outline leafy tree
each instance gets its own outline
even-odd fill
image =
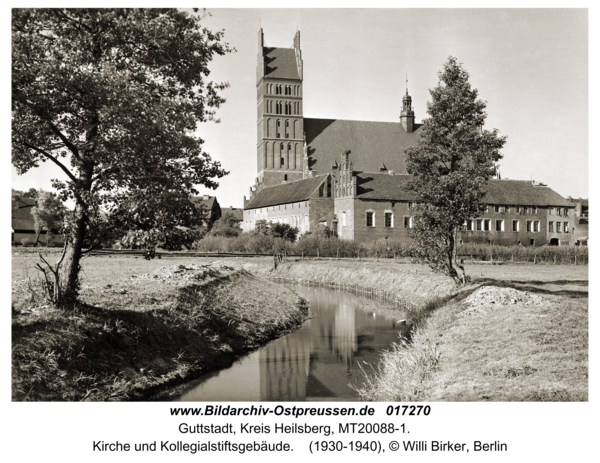
[[[252,231],[254,234],[258,234],[267,235],[269,231],[270,223],[270,222],[264,219],[256,220],[254,230]]]
[[[274,223],[270,225],[269,233],[274,237],[279,237],[284,239],[288,241],[295,241],[299,233],[299,229],[288,224],[282,223]]]
[[[228,85],[206,82],[209,63],[215,55],[224,55],[232,50],[222,41],[223,32],[212,32],[201,26],[202,17],[173,9],[12,9],[12,162],[20,175],[46,161],[56,164],[66,176],[66,181],[52,180],[61,200],[73,199],[76,208],[66,230],[65,252],[54,268],[49,268],[57,284],[53,288],[53,301],[68,308],[76,298],[82,248],[89,236],[102,228],[106,219],[131,197],[145,200],[137,216],[141,221],[171,210],[173,216],[180,214],[184,223],[192,209],[188,204],[191,196],[198,194],[195,185],[217,188],[216,180],[227,173],[202,150],[203,140],[194,134],[199,122],[214,120],[215,111],[225,100],[217,94]],[[173,207],[172,198],[176,196],[182,207]],[[166,234],[167,227],[154,230],[160,236]]]
[[[486,103],[478,99],[478,91],[469,85],[468,74],[454,57],[450,57],[440,72],[438,86],[430,90],[431,100],[427,105],[429,117],[423,121],[420,138],[417,145],[406,149],[406,162],[407,172],[415,177],[409,183],[409,189],[414,192],[419,203],[420,214],[416,217],[410,235],[416,242],[412,253],[418,260],[428,263],[432,269],[446,274],[458,281],[465,281],[464,269],[457,261],[456,254],[457,234],[467,219],[477,217],[483,210],[482,202],[486,192],[486,184],[494,174],[497,162],[502,156],[500,152],[507,138],[500,135],[497,130],[482,130],[487,115],[485,111]],[[463,271],[461,277],[457,270]]]
[[[278,238],[282,238],[288,241],[295,241],[299,233],[299,229],[288,224],[269,221],[263,219],[256,221],[254,229],[252,233],[254,234],[269,235]]]
[[[237,237],[242,231],[238,221],[234,214],[230,212],[227,212],[213,224],[212,228],[210,232],[210,236]]]
[[[146,189],[127,198],[108,218],[108,225],[104,231],[110,236],[118,237],[121,245],[127,248],[143,248],[152,249],[159,247],[170,250],[180,250],[183,246],[190,247],[193,242],[199,238],[199,229],[206,216],[206,208],[202,205],[198,205],[190,201],[188,197],[176,192],[156,190],[151,192]],[[170,208],[161,208],[159,204],[168,204]]]
[[[35,188],[31,188],[26,192],[24,192],[19,190],[11,189],[11,197],[14,199],[25,198],[36,199],[38,194],[38,192]]]
[[[34,246],[37,246],[41,232],[45,227],[47,231],[47,244],[50,245],[52,234],[52,229],[62,229],[64,225],[64,216],[66,209],[62,203],[54,193],[40,189],[37,193],[36,204],[30,211],[34,218],[34,224],[36,235]]]

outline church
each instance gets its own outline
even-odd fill
[[[404,149],[417,144],[421,124],[416,123],[412,100],[407,90],[402,99],[399,122],[382,122],[308,118],[303,115],[303,62],[300,44],[300,32],[296,31],[291,48],[265,47],[263,28],[258,32],[257,86],[257,176],[248,198],[244,197],[243,230],[251,231],[257,220],[287,223],[305,233],[323,225],[334,228],[340,238],[371,241],[383,238],[407,239],[415,213],[415,198],[404,188],[408,179],[404,161]],[[494,179],[489,182],[486,213],[464,225],[460,240],[507,245],[539,246],[550,244],[572,245],[574,229],[574,205],[547,186],[530,181]]]

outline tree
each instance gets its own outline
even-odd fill
[[[37,246],[41,232],[45,227],[47,231],[47,245],[50,245],[52,234],[52,229],[56,229],[63,228],[64,224],[64,216],[66,209],[62,203],[55,194],[41,189],[37,192],[36,205],[32,208],[31,213],[34,218],[34,224],[36,235],[34,246]]]
[[[22,191],[13,189],[11,189],[11,197],[14,199],[26,198],[35,199],[37,198],[38,192],[35,188],[31,188],[26,192]]]
[[[256,221],[254,231],[251,233],[259,235],[269,235],[277,238],[281,238],[288,241],[295,241],[299,233],[299,229],[288,224],[269,221],[263,219]]]
[[[235,237],[239,235],[242,231],[238,221],[234,214],[230,212],[227,212],[213,224],[210,234],[212,236]]]
[[[202,150],[203,140],[194,134],[199,122],[214,120],[215,111],[225,100],[217,94],[228,85],[205,81],[209,73],[208,64],[215,55],[224,55],[232,50],[222,41],[223,31],[214,33],[200,26],[203,17],[172,9],[12,9],[12,162],[20,175],[48,160],[57,165],[64,173],[66,180],[52,180],[61,200],[72,199],[76,207],[65,231],[65,250],[54,271],[56,303],[66,308],[76,300],[80,265],[84,244],[92,234],[101,229],[106,219],[131,197],[144,198],[145,203],[137,217],[174,210],[183,215],[192,210],[187,204],[197,192],[195,185],[217,188],[216,179],[228,174]],[[173,198],[186,206],[173,208]],[[159,234],[166,232],[163,228],[155,231]]]
[[[457,262],[456,253],[457,234],[467,219],[477,217],[483,210],[483,201],[488,180],[494,175],[496,164],[502,156],[500,152],[507,138],[500,135],[497,130],[482,130],[487,115],[485,111],[486,103],[478,99],[478,91],[470,86],[467,73],[454,57],[450,57],[438,75],[440,81],[437,87],[430,90],[431,100],[427,105],[428,118],[424,119],[418,144],[405,150],[407,172],[413,176],[408,187],[415,195],[419,203],[420,214],[415,217],[413,229],[409,232],[415,243],[415,257],[419,260],[428,263],[432,269],[446,274],[458,281],[465,281],[464,268]],[[461,277],[457,270],[463,271]]]

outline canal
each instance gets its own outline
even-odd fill
[[[313,318],[306,321],[300,329],[274,341],[254,352],[239,359],[229,368],[207,374],[187,384],[175,401],[358,401],[358,394],[350,385],[360,385],[364,379],[363,370],[370,373],[377,364],[381,351],[389,348],[392,343],[398,340],[398,333],[407,330],[406,326],[396,323],[405,317],[403,312],[393,309],[388,303],[337,290],[296,285],[285,285],[309,301]]]

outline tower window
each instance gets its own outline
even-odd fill
[[[284,176],[284,180],[287,181],[288,180],[288,176],[286,173]]]
[[[284,158],[282,157],[280,161],[280,165],[283,166],[284,166]]]

